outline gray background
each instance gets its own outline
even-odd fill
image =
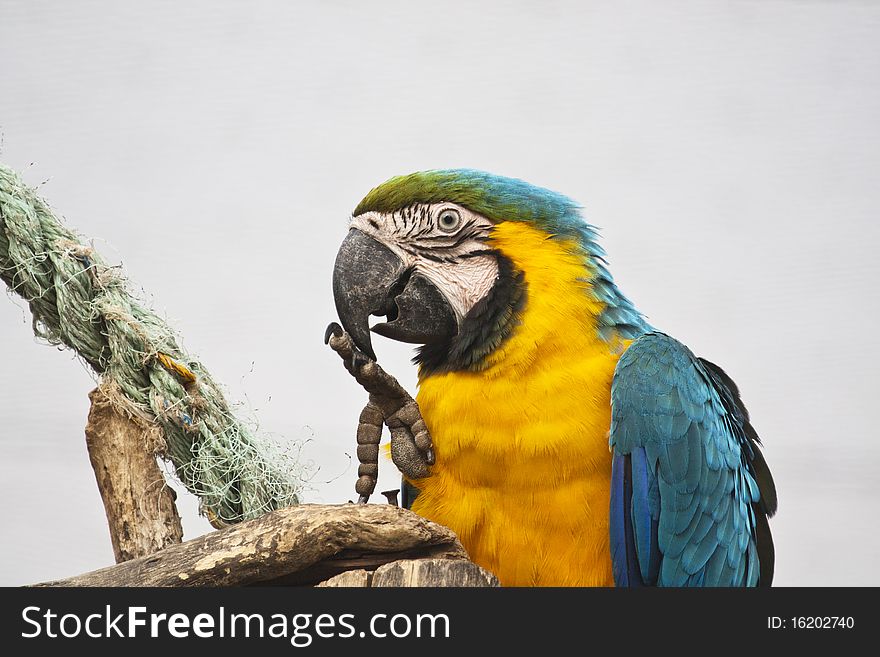
[[[601,227],[616,280],[653,323],[726,368],[742,388],[780,491],[780,513],[774,521],[778,585],[880,585],[876,421],[878,221],[880,146],[880,6],[872,2],[654,2],[428,3],[12,2],[0,0],[0,158],[37,186],[69,223],[118,263],[253,418],[281,441],[302,441],[303,458],[312,464],[307,501],[340,502],[353,497],[353,428],[364,397],[320,339],[334,312],[330,289],[331,265],[352,207],[372,186],[395,174],[426,168],[469,166],[518,177],[567,193],[584,204],[589,219]],[[0,584],[18,584],[73,574],[113,563],[108,537],[82,434],[93,377],[72,354],[36,343],[25,304],[11,297],[0,305]],[[379,358],[412,389],[416,380],[407,347],[378,339]],[[181,496],[187,538],[209,530],[190,496]],[[381,486],[398,481],[388,463]]]

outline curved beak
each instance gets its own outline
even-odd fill
[[[388,248],[358,229],[351,229],[342,244],[337,255],[333,276],[333,294],[340,321],[357,346],[371,358],[376,359],[372,346],[370,331],[386,337],[408,343],[427,344],[448,340],[456,334],[458,329],[454,312],[439,289],[427,278],[407,267],[403,261]],[[386,317],[388,321],[378,324],[370,330],[369,319],[371,315]]]

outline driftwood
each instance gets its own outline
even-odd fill
[[[371,580],[371,587],[498,587],[499,583],[496,577],[473,562],[444,559],[423,559],[419,560],[401,560],[378,567]]]
[[[100,386],[90,393],[91,407],[85,432],[89,455],[106,512],[115,559],[119,563],[149,555],[171,545],[181,543],[183,532],[173,490],[166,485],[165,479],[156,462],[156,448],[163,444],[159,430],[143,421],[125,414],[112,404],[105,390]]]
[[[113,392],[100,387],[90,392],[91,408],[85,433],[88,451],[105,508],[117,565],[61,580],[42,583],[35,586],[175,586],[318,585],[332,587],[387,587],[498,586],[497,578],[470,561],[453,532],[394,505],[301,505],[275,511],[259,518],[219,530],[184,543],[173,491],[168,487],[155,459],[163,439],[157,428],[121,410],[112,402]]]
[[[360,588],[395,587],[498,587],[499,583],[496,577],[479,566],[469,561],[454,559],[421,559],[417,560],[402,560],[382,565],[372,573],[365,570],[358,570],[345,572],[317,585],[321,587],[356,587]]]
[[[42,583],[36,586],[227,586],[253,585],[312,585],[345,571],[355,569],[373,570],[381,565],[402,559],[438,558],[465,560],[466,554],[452,531],[406,510],[390,505],[347,505],[301,505],[275,511],[254,520],[244,522],[177,545],[172,545],[154,554],[88,573],[60,580]]]

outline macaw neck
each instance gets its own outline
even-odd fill
[[[462,326],[473,335],[495,337],[480,344],[479,358],[473,358],[464,366],[439,367],[425,357],[425,347],[416,359],[420,366],[420,378],[443,372],[458,371],[478,372],[485,377],[514,377],[524,374],[540,358],[544,368],[559,358],[568,358],[573,353],[621,353],[628,339],[641,330],[642,326],[633,327],[633,316],[641,323],[641,317],[616,288],[603,265],[594,266],[594,261],[581,242],[573,239],[550,235],[523,222],[501,222],[494,227],[488,244],[500,254],[499,262],[506,265],[508,273],[499,275],[493,312],[481,317],[466,318],[478,323],[476,327]],[[615,324],[618,317],[624,318],[619,327]]]

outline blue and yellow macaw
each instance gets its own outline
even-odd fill
[[[415,359],[419,369],[418,405],[434,442],[429,475],[410,481],[419,491],[411,509],[454,530],[474,561],[496,574],[503,585],[732,586],[770,585],[775,554],[767,520],[776,510],[776,489],[736,386],[720,368],[649,325],[613,282],[594,228],[583,220],[578,206],[567,197],[517,180],[464,169],[421,172],[394,178],[372,190],[356,208],[334,272],[334,294],[342,323],[361,352],[374,359],[370,332],[419,345]],[[370,328],[370,314],[387,318]]]

